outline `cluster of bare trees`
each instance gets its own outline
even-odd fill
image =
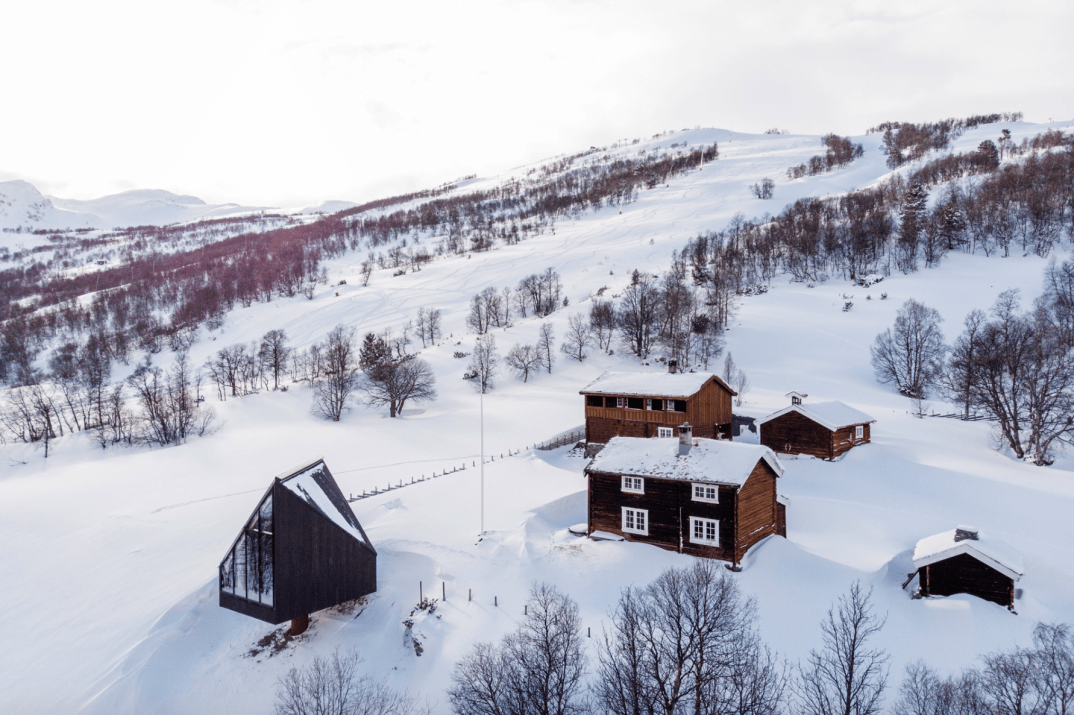
[[[909,299],[898,312],[894,327],[878,335],[871,350],[873,366],[879,381],[892,384],[904,395],[921,401],[935,385],[942,388],[944,395],[960,406],[965,418],[980,413],[995,424],[998,446],[1007,447],[1019,458],[1041,465],[1051,464],[1053,449],[1060,443],[1074,443],[1074,261],[1059,263],[1053,259],[1046,270],[1044,292],[1028,311],[1022,311],[1017,290],[1003,292],[989,313],[974,309],[965,319],[963,332],[949,349],[943,342],[938,311]]]
[[[947,148],[951,142],[967,130],[982,125],[1003,122],[1020,122],[1023,116],[1021,112],[984,114],[960,119],[951,118],[932,122],[918,124],[906,122],[885,122],[869,129],[867,134],[883,132],[883,145],[889,168],[896,168],[907,162],[919,159],[929,152]]]
[[[521,318],[534,317],[544,318],[561,306],[561,297],[562,285],[558,272],[549,266],[543,273],[533,274],[522,279],[513,291],[509,286],[499,290],[490,286],[472,297],[466,326],[481,336],[493,328],[510,327],[512,315],[517,315]]]
[[[677,360],[680,366],[698,365],[707,369],[709,361],[719,356],[723,346],[722,334],[728,316],[729,302],[716,297],[717,291],[707,286],[691,285],[687,278],[687,263],[683,256],[675,256],[668,272],[659,277],[634,270],[630,283],[619,296],[614,309],[614,320],[610,321],[602,304],[594,302],[589,322],[601,345],[610,344],[613,329],[618,331],[620,347],[645,361],[657,346],[662,346],[667,358]]]
[[[540,327],[536,345],[522,344],[515,344],[506,355],[504,359],[507,364],[524,382],[528,382],[529,373],[545,369],[550,375],[554,361],[555,341],[554,330],[551,323],[545,322]]]
[[[1067,625],[1037,623],[1033,633],[1033,646],[985,655],[981,667],[967,669],[957,675],[945,677],[922,660],[907,665],[897,700],[892,709],[893,715],[979,715],[995,713],[1005,715],[1066,715],[1074,711],[1074,634]]]
[[[825,154],[812,156],[807,162],[787,169],[787,177],[792,180],[808,176],[814,176],[834,170],[850,164],[853,160],[862,156],[864,152],[863,145],[851,142],[849,138],[841,137],[833,133],[822,137],[821,142],[826,148]],[[758,195],[758,199],[771,197]]]
[[[359,670],[363,660],[358,651],[342,652],[338,648],[330,658],[316,656],[310,664],[302,668],[293,667],[278,680],[274,715],[428,715],[430,708],[405,692],[395,691],[386,682],[377,680]]]
[[[393,350],[389,340],[368,332],[359,351],[358,364],[365,376],[360,385],[370,405],[388,407],[390,417],[394,418],[400,415],[408,402],[416,403],[435,400],[437,395],[435,388],[435,377],[429,364],[425,361],[400,349]]]

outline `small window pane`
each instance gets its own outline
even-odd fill
[[[674,400],[674,411],[679,412],[686,413],[686,400]]]
[[[644,408],[644,402],[642,398],[629,397],[631,398],[627,398],[627,407],[630,409],[635,409],[640,410]]]
[[[593,396],[591,395],[586,397],[586,402],[587,406],[598,407],[603,407],[604,401],[602,397],[598,396]]]

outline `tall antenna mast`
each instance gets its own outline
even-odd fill
[[[484,442],[483,419],[483,404],[484,384],[481,385],[480,408],[480,458],[481,462],[480,473],[480,536],[485,535],[484,522]]]

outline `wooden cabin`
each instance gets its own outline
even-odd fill
[[[657,437],[675,438],[678,425],[689,422],[696,437],[732,439],[732,397],[738,394],[716,375],[704,373],[675,373],[673,364],[668,373],[632,373],[606,372],[580,391],[585,401],[586,443],[600,445],[617,436],[642,438]]]
[[[292,635],[298,635],[308,626],[310,613],[376,592],[376,562],[377,554],[323,460],[318,460],[276,477],[261,499],[219,566],[219,606],[274,624],[292,621]]]
[[[803,400],[809,395],[793,392],[786,394],[791,400],[791,405],[760,420],[760,442],[779,454],[806,454],[822,459],[833,460],[856,446],[868,443],[871,438],[871,424],[876,421],[868,415],[841,402],[834,401],[807,403]]]
[[[695,437],[688,422],[677,427],[678,439],[645,439],[614,436],[584,470],[588,478],[588,534],[594,538],[613,538],[647,543],[678,552],[739,563],[750,547],[770,535],[785,535],[786,514],[777,496],[776,481],[784,471],[775,454],[766,447]]]
[[[913,557],[914,571],[907,580],[904,587],[917,575],[919,582],[918,594],[922,596],[948,596],[960,593],[967,593],[1012,609],[1014,605],[1014,585],[1023,575],[1022,555],[1006,544],[994,538],[986,537],[973,527],[961,526],[955,529],[923,539],[916,544]]]

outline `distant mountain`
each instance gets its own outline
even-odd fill
[[[53,201],[43,195],[31,183],[21,180],[0,182],[0,228],[7,229],[21,228],[28,231],[38,229],[95,228],[104,227],[104,222],[100,217],[88,212],[57,207]]]
[[[93,215],[99,218],[103,226],[108,228],[146,225],[162,226],[199,220],[277,209],[271,207],[242,206],[232,203],[213,205],[193,196],[175,194],[166,190],[138,189],[89,200],[64,199],[56,197],[49,197],[54,205],[65,210]]]
[[[89,200],[68,199],[44,195],[33,185],[23,180],[0,182],[0,229],[21,229],[25,232],[43,229],[113,228],[148,225],[160,226],[265,211],[278,211],[273,207],[244,206],[232,203],[212,205],[194,196],[180,195],[164,190],[133,190]]]

